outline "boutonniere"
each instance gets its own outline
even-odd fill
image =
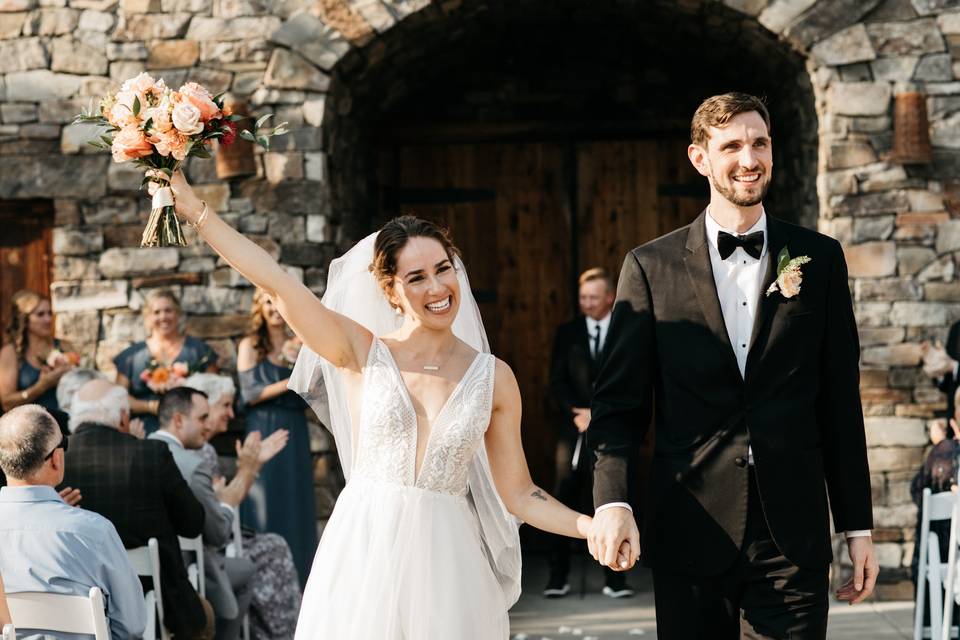
[[[803,275],[801,269],[802,265],[811,262],[811,258],[805,255],[791,258],[787,247],[784,247],[779,254],[777,260],[777,278],[766,291],[767,296],[779,291],[784,298],[789,299],[800,293]]]

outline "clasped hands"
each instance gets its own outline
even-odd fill
[[[599,563],[615,571],[626,571],[634,566],[640,554],[640,536],[632,511],[623,507],[611,507],[594,514],[587,536],[588,547],[591,554]]]

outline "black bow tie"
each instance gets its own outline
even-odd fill
[[[745,235],[733,235],[720,230],[718,233],[718,249],[721,259],[725,260],[734,252],[737,247],[742,247],[746,253],[755,259],[760,259],[762,252],[764,237],[764,232],[761,230]]]

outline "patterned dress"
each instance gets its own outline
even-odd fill
[[[256,483],[242,507],[243,523],[257,531],[267,531],[281,535],[289,543],[298,571],[301,585],[305,584],[317,546],[317,523],[313,485],[313,469],[308,428],[305,413],[306,404],[291,390],[270,400],[253,405],[249,403],[258,397],[266,386],[290,377],[292,369],[275,364],[264,357],[253,369],[239,373],[242,400],[246,408],[246,423],[248,432],[259,431],[265,439],[279,429],[287,429],[290,433],[287,446],[262,470]]]
[[[130,346],[115,357],[113,361],[119,374],[123,374],[130,381],[130,395],[139,400],[151,401],[160,398],[159,394],[152,391],[140,377],[144,371],[150,369],[155,360],[144,340]],[[172,361],[185,363],[191,373],[206,371],[209,366],[216,363],[217,356],[213,349],[202,340],[187,335],[179,354]],[[135,413],[130,417],[142,419],[147,435],[151,434],[158,429],[157,415],[148,413]]]

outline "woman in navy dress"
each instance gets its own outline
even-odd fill
[[[269,298],[260,289],[255,293],[251,317],[251,333],[241,341],[238,351],[238,370],[243,404],[246,409],[247,431],[259,431],[264,439],[280,429],[289,430],[289,443],[277,456],[273,463],[264,467],[254,488],[242,506],[244,524],[259,531],[274,532],[284,537],[289,543],[302,585],[306,581],[317,545],[317,537],[312,460],[310,450],[310,441],[303,400],[286,387],[300,346]]]
[[[135,343],[116,356],[113,361],[117,369],[117,383],[130,392],[131,417],[142,419],[147,435],[158,429],[157,414],[160,396],[168,389],[178,385],[190,374],[200,372],[215,372],[217,368],[217,356],[210,346],[200,339],[185,335],[181,327],[181,307],[175,294],[171,290],[162,289],[152,291],[146,296],[143,312],[149,338]]]
[[[6,343],[0,351],[0,399],[4,412],[23,404],[40,404],[55,416],[65,431],[66,415],[60,409],[56,395],[56,387],[61,377],[78,363],[79,358],[70,345],[53,337],[54,332],[52,309],[48,299],[32,291],[22,290],[14,294],[11,301],[11,318],[6,331]]]

